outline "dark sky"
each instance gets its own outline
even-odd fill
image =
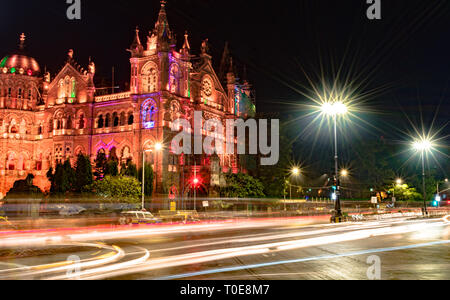
[[[332,66],[344,65],[344,73],[349,74],[361,87],[361,93],[376,90],[380,91],[361,104],[371,109],[373,113],[363,116],[379,128],[374,135],[387,135],[397,139],[400,132],[394,128],[406,129],[410,124],[404,120],[407,115],[418,124],[421,114],[427,127],[437,111],[438,125],[443,126],[450,118],[449,84],[450,74],[450,0],[382,0],[382,20],[370,21],[366,18],[367,0],[298,0],[294,1],[212,0],[168,0],[167,11],[171,28],[177,35],[180,48],[185,29],[189,31],[194,55],[198,50],[202,39],[209,38],[216,63],[218,63],[225,41],[229,41],[237,62],[248,67],[249,78],[256,87],[258,110],[267,112],[276,111],[287,112],[296,117],[304,113],[298,104],[309,102],[302,94],[309,86],[302,69],[309,75],[319,74],[322,62],[325,79],[333,79]],[[7,55],[17,47],[19,33],[26,32],[29,55],[35,56],[42,68],[46,66],[54,74],[62,66],[68,49],[74,48],[76,61],[86,67],[90,55],[96,63],[99,77],[110,78],[113,65],[122,86],[129,76],[129,54],[125,51],[133,39],[134,29],[138,24],[142,35],[153,27],[160,7],[159,0],[136,1],[82,0],[82,21],[71,21],[66,18],[67,0],[21,1],[3,0],[0,12],[0,24],[1,56]],[[447,125],[444,135],[449,133]]]

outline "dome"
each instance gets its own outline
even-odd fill
[[[15,73],[27,75],[34,76],[40,73],[40,68],[37,62],[34,58],[19,54],[14,54],[9,56],[4,57],[0,62],[0,72],[5,73]]]

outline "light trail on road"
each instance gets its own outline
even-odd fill
[[[287,251],[304,248],[311,248],[379,237],[399,235],[416,232],[420,232],[448,226],[448,218],[433,220],[409,220],[381,221],[362,223],[317,225],[306,228],[294,228],[287,226],[286,230],[296,230],[293,232],[285,233],[281,231],[274,233],[269,231],[263,234],[237,236],[233,238],[218,238],[205,240],[179,246],[154,249],[132,246],[138,249],[138,253],[128,252],[120,247],[86,243],[72,242],[61,245],[76,245],[93,246],[116,251],[114,255],[110,254],[81,261],[77,266],[81,271],[75,274],[63,274],[75,266],[66,262],[44,265],[39,265],[0,271],[0,280],[5,278],[2,274],[17,278],[17,272],[24,272],[23,276],[54,280],[71,279],[83,279],[87,280],[115,278],[133,274],[143,274],[152,271],[225,260],[233,258],[254,256]],[[90,240],[96,237],[98,241],[112,240],[116,242],[133,238],[151,237],[159,235],[169,236],[190,233],[202,234],[217,231],[233,230],[237,228],[266,228],[275,225],[280,226],[289,225],[284,222],[272,220],[264,225],[259,222],[231,223],[221,224],[220,228],[215,224],[211,226],[199,225],[174,226],[170,228],[133,228],[116,232],[83,232],[73,233],[69,235],[35,236],[39,243],[46,241],[52,245],[57,241]],[[398,248],[388,248],[363,250],[349,253],[264,263],[255,265],[258,267],[307,261],[352,256],[372,253],[371,251],[387,252],[405,249],[447,244],[448,240],[430,243],[405,246]],[[175,279],[179,276],[193,277],[208,274],[220,273],[220,270],[230,271],[252,269],[254,265],[241,266],[202,271],[193,276],[189,273],[170,276],[166,279]],[[26,242],[26,236],[20,236],[9,239],[10,244],[14,241],[21,245]],[[187,253],[191,249],[216,246],[225,245],[212,249]],[[162,257],[150,258],[152,253],[163,253]],[[127,257],[139,255],[139,257],[126,261],[122,261]],[[172,251],[182,252],[182,254],[167,255]],[[248,244],[236,247],[236,244]],[[31,242],[36,244],[36,239]]]
[[[270,266],[291,264],[298,263],[314,261],[319,260],[327,260],[347,257],[364,255],[380,253],[385,252],[391,252],[403,250],[414,249],[433,246],[449,244],[450,241],[446,240],[447,241],[442,241],[396,247],[375,249],[346,253],[343,254],[327,255],[291,260],[285,261],[281,261],[259,264],[240,266],[211,270],[168,276],[154,279],[150,278],[146,280],[171,280],[191,278],[200,276],[244,270],[261,268]]]

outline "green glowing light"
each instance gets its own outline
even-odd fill
[[[0,68],[4,68],[6,64],[6,60],[7,61],[9,57],[7,55],[1,62],[0,64]]]
[[[16,71],[16,70],[13,66],[13,68],[11,68],[11,72],[13,75]]]

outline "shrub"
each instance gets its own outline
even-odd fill
[[[119,202],[138,203],[141,195],[141,189],[140,182],[136,178],[124,176],[119,176],[115,177],[111,176],[105,176],[103,179],[95,182],[91,185],[91,191],[97,195],[104,198],[110,199],[111,202]]]

